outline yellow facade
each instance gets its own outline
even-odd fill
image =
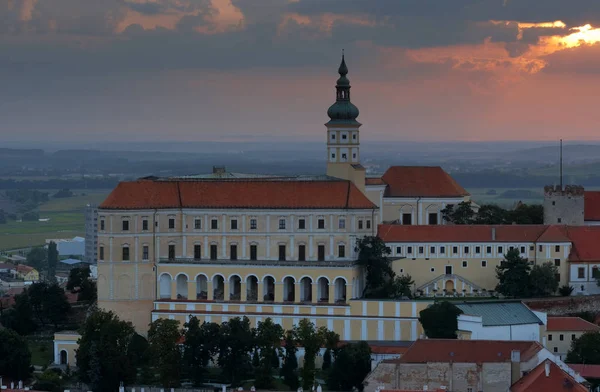
[[[62,365],[76,366],[76,350],[78,346],[78,341],[81,336],[77,332],[71,331],[62,331],[54,334],[54,363]]]

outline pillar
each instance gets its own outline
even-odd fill
[[[211,301],[214,300],[213,284],[212,279],[207,279],[207,300]]]
[[[283,292],[284,287],[283,282],[275,282],[274,285],[274,302],[283,302],[284,300],[284,290]]]
[[[263,302],[265,293],[263,292],[264,288],[264,286],[263,281],[259,280],[257,284],[257,301],[259,302]]]
[[[297,281],[294,286],[294,291],[295,295],[294,296],[295,298],[294,302],[300,302],[301,298],[301,285],[299,281]]]
[[[227,301],[230,300],[230,284],[228,279],[226,280],[224,280],[223,291],[223,300]]]
[[[318,294],[318,281],[317,283],[313,282],[312,287],[312,303],[316,303],[319,301]]]
[[[329,286],[329,303],[335,303],[335,283],[330,283]]]
[[[171,284],[171,299],[177,299],[177,294],[176,279],[172,279]]]
[[[240,301],[245,302],[247,301],[247,282],[243,281],[241,281],[240,286]]]
[[[196,290],[196,284],[195,280],[188,280],[187,287],[187,294],[188,300],[195,300],[197,299]]]

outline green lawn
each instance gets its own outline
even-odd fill
[[[39,210],[40,218],[49,218],[49,222],[20,222],[10,221],[4,225],[0,225],[0,250],[16,249],[44,244],[46,239],[61,238],[70,238],[84,235],[84,216],[85,206],[89,203],[100,204],[106,197],[111,190],[89,191],[73,190],[78,195],[70,198],[52,199],[48,202],[41,205]],[[56,191],[49,190],[51,195]],[[80,195],[85,192],[85,196]]]
[[[29,348],[31,352],[31,361],[32,365],[43,366],[48,365],[53,362],[53,342],[51,338],[46,339],[29,339]]]

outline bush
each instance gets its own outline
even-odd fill
[[[561,296],[570,296],[573,291],[574,291],[574,286],[564,285],[558,289],[558,291]]]

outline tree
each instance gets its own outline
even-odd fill
[[[47,251],[42,247],[33,247],[29,252],[26,257],[26,263],[40,272],[44,268],[47,258]]]
[[[282,354],[281,343],[284,337],[284,330],[279,324],[275,324],[271,318],[267,318],[264,322],[258,322],[255,335],[256,339],[256,348],[255,353],[259,352],[259,359],[256,371],[256,387],[263,389],[268,389],[273,387],[273,364]]]
[[[332,354],[330,349],[326,349],[325,354],[324,352],[323,357],[322,370],[327,370],[331,368],[332,360]]]
[[[457,316],[463,313],[461,310],[451,303],[447,301],[441,301],[429,306],[420,312],[419,320],[427,337],[433,339],[456,339],[457,337],[456,331],[458,330],[458,325]]]
[[[33,313],[43,328],[48,323],[52,323],[56,330],[57,326],[66,321],[68,315],[71,309],[66,297],[63,289],[55,283],[51,285],[45,282],[38,282],[29,286],[26,291],[29,297]]]
[[[558,291],[561,296],[570,296],[574,290],[574,288],[573,286],[565,285],[561,285],[563,286],[559,287]]]
[[[496,225],[509,223],[507,222],[508,213],[505,209],[493,204],[488,204],[484,205],[481,205],[477,213],[473,223],[477,224]]]
[[[504,259],[499,266],[496,267],[496,273],[498,281],[499,282],[496,287],[497,292],[507,297],[518,298],[528,297],[530,294],[531,287],[529,274],[531,269],[529,262],[524,258],[520,257],[519,252],[516,248],[507,252]]]
[[[543,216],[544,214],[543,209],[543,205],[539,204],[534,205],[520,204],[513,210],[508,212],[508,223],[525,224],[543,224]]]
[[[297,367],[298,369],[298,364],[296,355],[297,351],[296,342],[292,331],[287,331],[285,338],[285,358],[280,373],[283,379],[284,384],[286,384],[292,391],[296,391],[300,385],[299,381]]]
[[[16,296],[15,297],[15,304],[13,308],[3,312],[0,317],[0,321],[3,326],[11,329],[22,335],[27,335],[35,331],[36,327],[33,317],[32,308],[29,296],[25,290],[24,292]]]
[[[37,380],[34,386],[36,390],[41,391],[60,392],[64,391],[63,385],[63,381],[60,374],[63,372],[59,369],[46,369],[42,374],[37,376]]]
[[[179,386],[181,377],[181,351],[179,345],[179,341],[181,337],[178,321],[160,318],[151,323],[148,335],[149,350],[153,361],[154,368],[159,377],[159,381],[162,386],[166,388],[173,388]]]
[[[184,325],[185,329],[183,348],[183,366],[184,374],[197,386],[203,382],[205,371],[211,359],[218,353],[219,343],[219,332],[220,328],[218,324],[205,322],[201,324],[196,317],[191,317],[189,321]]]
[[[466,224],[470,224],[474,222],[476,214],[473,209],[471,202],[460,202],[456,207],[452,204],[448,204],[445,208],[440,211],[444,220],[450,223],[462,225]]]
[[[341,348],[331,369],[327,382],[329,389],[339,391],[350,391],[354,388],[363,391],[363,382],[365,378],[371,370],[371,351],[369,346],[366,342],[362,341],[357,343],[351,343],[346,345]]]
[[[81,381],[87,383],[94,392],[114,391],[118,389],[120,381],[126,384],[134,383],[136,376],[136,371],[130,359],[131,354],[129,347],[135,334],[135,330],[130,322],[121,321],[113,312],[107,312],[100,310],[96,310],[88,316],[80,331],[81,337],[78,342],[79,347],[76,351],[76,359],[78,367],[78,374]]]
[[[91,272],[89,266],[71,269],[66,288],[72,292],[78,294],[78,301],[92,301],[96,300],[97,294],[97,290],[96,283],[90,279]]]
[[[389,298],[394,299],[398,299],[407,298],[412,299],[413,297],[412,289],[415,283],[410,274],[404,274],[406,275],[396,276],[391,282],[391,286],[389,290]]]
[[[14,331],[9,329],[0,329],[0,374],[11,378],[14,380],[24,380],[28,379],[31,373],[31,354],[26,340]]]
[[[53,283],[56,279],[56,266],[58,262],[58,255],[57,246],[55,242],[51,241],[48,246],[48,254],[47,258],[48,262],[47,275],[49,281]]]
[[[600,364],[600,332],[594,331],[585,333],[571,343],[571,347],[564,362],[570,363],[585,364],[592,364],[596,365]]]
[[[530,276],[530,285],[531,283],[530,293],[532,296],[541,297],[549,296],[553,294],[558,290],[559,282],[557,279],[558,269],[552,262],[547,262],[540,265],[536,265],[531,269]]]
[[[365,269],[366,273],[366,283],[363,292],[363,296],[367,298],[381,298],[382,294],[382,289],[390,279],[393,279],[394,275],[389,258],[390,250],[385,244],[381,238],[374,236],[366,236],[357,240],[356,249],[358,253],[358,265]]]
[[[320,350],[327,342],[327,329],[323,327],[316,329],[313,323],[306,319],[303,319],[294,327],[293,332],[294,338],[298,345],[304,348],[304,365],[302,369],[302,384],[304,389],[309,389],[314,385],[316,369],[315,362],[316,356]]]
[[[221,324],[219,342],[219,351],[218,364],[221,368],[225,377],[229,380],[232,385],[237,385],[245,375],[249,374],[252,368],[250,361],[250,354],[254,348],[254,334],[250,326],[250,320],[245,316],[242,318],[237,317]]]

